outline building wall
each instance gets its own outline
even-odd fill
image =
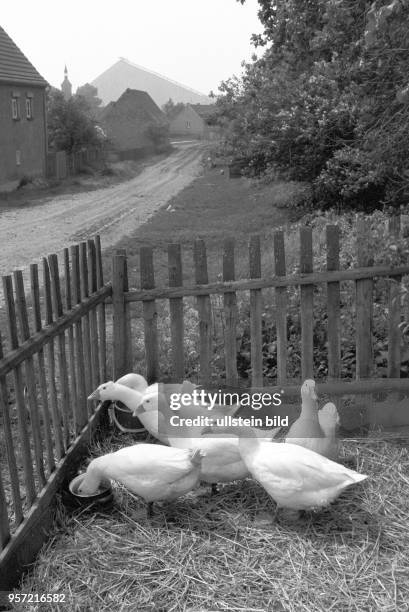
[[[46,153],[47,149],[45,115],[45,88],[0,83],[0,183],[17,180],[24,176],[45,176],[46,170]],[[12,97],[19,99],[19,119],[15,120],[12,116]],[[32,101],[33,119],[27,119],[26,112],[26,100],[28,96]]]
[[[189,136],[195,138],[201,138],[205,135],[206,125],[203,119],[189,106],[188,106],[180,112],[170,123],[170,136]]]

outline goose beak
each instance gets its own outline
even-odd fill
[[[89,395],[87,399],[89,400],[87,401],[96,400],[100,400],[100,397],[99,390],[97,389]]]
[[[141,404],[135,409],[134,410],[132,414],[134,417],[145,413],[146,412],[147,412],[143,404]]]

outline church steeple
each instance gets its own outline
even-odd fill
[[[68,72],[67,67],[65,64],[64,75],[64,80],[62,84],[61,85],[61,90],[63,94],[65,100],[69,100],[71,98],[72,94],[72,86],[69,80],[68,79]]]

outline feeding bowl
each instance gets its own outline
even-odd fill
[[[99,506],[107,506],[113,503],[113,494],[110,481],[106,480],[101,482],[97,491],[92,494],[84,494],[79,492],[78,489],[85,476],[85,472],[74,478],[68,485],[69,495],[69,504],[75,506],[87,506],[91,504]]]

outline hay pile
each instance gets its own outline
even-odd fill
[[[16,606],[15,610],[108,611],[200,611],[233,610],[249,612],[279,611],[380,610],[384,612],[407,609],[409,598],[409,454],[407,446],[373,439],[365,442],[348,441],[343,449],[356,460],[359,471],[370,474],[368,481],[349,490],[328,509],[306,519],[291,522],[285,512],[272,524],[274,505],[263,489],[251,480],[226,485],[215,495],[193,493],[170,504],[157,505],[154,518],[147,520],[144,503],[119,486],[115,487],[116,502],[112,510],[97,514],[81,511],[70,512],[60,507],[52,539],[42,550],[30,575],[26,577],[19,590],[26,592],[66,592],[70,604],[43,604],[39,607]],[[93,448],[93,454],[97,455],[133,441],[122,436],[105,441],[103,447]]]

